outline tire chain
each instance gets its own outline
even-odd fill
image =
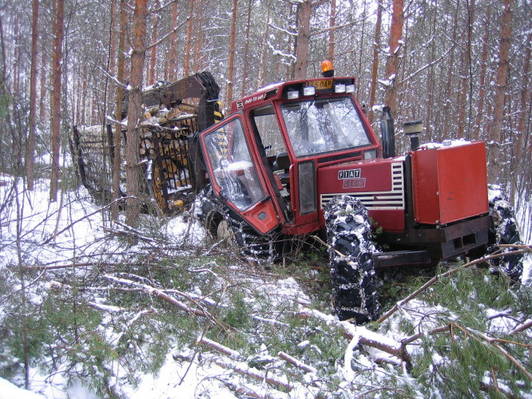
[[[366,209],[358,199],[348,196],[342,196],[330,201],[325,207],[324,212],[327,230],[327,239],[331,248],[329,252],[330,257],[331,277],[333,288],[333,307],[338,316],[342,320],[354,318],[357,324],[364,323],[377,318],[380,312],[380,307],[377,290],[378,283],[373,264],[372,253],[377,252],[375,247]],[[341,252],[341,256],[335,251]]]

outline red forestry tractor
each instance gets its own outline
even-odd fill
[[[195,198],[195,211],[213,237],[219,237],[229,230],[245,256],[273,261],[279,260],[290,247],[291,238],[314,235],[326,237],[329,248],[334,308],[340,319],[353,318],[359,323],[375,319],[380,313],[375,269],[411,265],[424,265],[464,255],[480,256],[497,243],[517,243],[519,239],[514,217],[506,201],[496,196],[488,197],[485,145],[481,142],[451,142],[440,145],[419,145],[420,122],[405,123],[404,133],[411,137],[411,150],[400,156],[395,155],[394,126],[389,109],[384,106],[381,121],[381,140],[377,137],[355,96],[355,78],[331,76],[272,84],[232,103],[230,114],[218,122],[218,87],[209,73],[202,73],[170,85],[163,85],[145,94],[144,106],[153,108],[139,129],[142,138],[148,189],[163,210],[169,211]],[[75,129],[73,144],[79,170],[85,171],[85,185],[90,187],[83,147],[84,128]],[[522,274],[522,259],[514,255],[497,265],[514,280]]]

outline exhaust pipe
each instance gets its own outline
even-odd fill
[[[381,136],[383,152],[383,157],[386,158],[394,157],[396,155],[395,150],[394,124],[394,122],[391,112],[390,107],[384,106],[382,109],[382,115],[380,123],[381,125]]]

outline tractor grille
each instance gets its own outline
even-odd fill
[[[368,192],[350,192],[321,194],[320,201],[320,205],[322,209],[334,196],[348,195],[353,196],[360,200],[365,207],[369,210],[401,210],[405,208],[404,186],[403,183],[404,179],[403,164],[402,162],[391,163],[391,174],[392,188],[390,191]]]

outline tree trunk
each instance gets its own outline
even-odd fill
[[[336,0],[330,0],[330,7],[329,26],[330,30],[328,36],[327,58],[334,64],[335,50],[335,32],[334,28],[336,24]]]
[[[491,21],[491,7],[487,7],[487,12],[486,19],[484,22],[484,30],[480,63],[479,82],[479,86],[478,101],[476,109],[476,116],[473,130],[474,130],[472,137],[477,140],[483,136],[481,133],[482,129],[484,108],[486,89],[486,74],[488,62],[489,50],[489,41]]]
[[[46,118],[46,111],[47,83],[47,64],[46,39],[44,34],[41,30],[40,39],[40,46],[41,54],[39,87],[40,91],[39,98],[39,119],[42,123]],[[44,28],[41,29],[44,30]]]
[[[305,0],[297,5],[297,24],[298,34],[296,40],[296,46],[295,50],[296,58],[294,73],[294,79],[304,79],[307,73],[310,31],[310,22],[312,11],[312,5],[310,0]]]
[[[172,82],[177,80],[177,76],[178,58],[177,54],[178,38],[178,33],[176,29],[178,25],[178,3],[176,0],[172,5],[172,9],[171,13],[172,17],[172,23],[174,30],[170,37],[170,48],[168,54],[168,59],[169,67],[168,65],[169,72],[167,76],[167,79]]]
[[[233,90],[235,75],[234,66],[236,47],[236,35],[238,7],[238,0],[232,0],[232,12],[230,32],[228,54],[228,62],[227,73],[226,98],[225,103],[227,107],[229,107],[233,97]]]
[[[51,171],[50,194],[50,201],[55,202],[57,198],[59,174],[60,139],[61,117],[61,88],[62,56],[62,47],[64,27],[63,21],[64,19],[64,0],[55,0],[54,46],[52,61],[52,90],[51,113],[51,138],[52,160]]]
[[[194,44],[193,58],[194,62],[192,72],[200,72],[203,68],[204,62],[203,57],[204,51],[204,35],[205,7],[205,0],[197,0],[195,4],[195,23]]]
[[[520,93],[517,112],[517,126],[516,130],[517,134],[513,144],[513,157],[512,164],[515,165],[512,169],[514,172],[511,177],[511,188],[510,197],[514,201],[514,210],[524,205],[517,203],[523,199],[526,201],[529,195],[523,193],[529,193],[529,187],[532,183],[532,173],[530,166],[532,159],[532,148],[530,148],[529,135],[530,113],[532,105],[530,102],[530,94],[528,89],[529,83],[529,72],[531,53],[529,44],[523,54],[522,76]],[[531,43],[532,39],[532,35],[528,33],[525,43]]]
[[[155,45],[150,48],[150,60],[148,76],[148,85],[153,85],[157,79],[156,78],[157,51],[157,46]],[[155,43],[158,38],[158,32],[159,18],[158,14],[154,12],[151,19],[152,22],[151,37],[152,42]],[[158,8],[159,6],[159,0],[155,0],[155,7]]]
[[[138,219],[140,212],[140,194],[141,172],[139,162],[139,148],[140,142],[137,128],[143,115],[142,104],[142,86],[146,47],[145,43],[146,35],[147,0],[135,0],[135,5],[133,21],[134,30],[133,35],[133,46],[131,60],[130,84],[131,88],[129,94],[127,129],[126,164],[126,184],[128,196],[126,214],[126,223],[131,226],[138,226]]]
[[[360,35],[360,42],[358,54],[358,64],[356,74],[358,77],[358,83],[356,86],[356,97],[359,98],[362,96],[361,91],[365,89],[365,85],[363,85],[361,81],[364,75],[363,71],[367,68],[363,65],[363,57],[365,40],[367,11],[367,1],[365,0],[363,2],[362,13],[361,17],[362,21]]]
[[[39,0],[32,0],[32,33],[31,56],[30,79],[30,93],[29,126],[29,133],[26,150],[26,158],[25,162],[26,170],[27,186],[28,190],[33,190],[34,182],[34,176],[33,172],[35,145],[36,139],[35,135],[36,111],[36,90],[38,54],[37,46],[38,42],[38,29],[39,7]]]
[[[377,12],[373,48],[373,57],[371,75],[370,93],[369,108],[369,118],[370,122],[373,122],[374,114],[372,109],[375,104],[376,100],[377,79],[379,63],[380,36],[381,32],[382,14],[382,0],[378,0],[377,7]]]
[[[267,42],[269,37],[270,31],[270,7],[267,7],[267,13],[265,21],[266,27],[265,25],[264,34],[265,40],[261,41],[260,46],[261,52],[259,66],[258,83],[257,87],[263,87],[265,82],[265,77],[267,68],[267,64],[266,59],[269,47],[268,48]]]
[[[184,45],[184,62],[183,69],[184,77],[188,77],[190,74],[190,58],[192,37],[192,33],[194,10],[194,1],[189,1],[189,7],[188,18],[186,32],[186,37]]]
[[[120,196],[120,174],[122,161],[121,157],[122,139],[122,126],[118,122],[115,126],[113,138],[113,146],[112,187],[112,198],[113,202],[111,210],[111,216],[113,220],[118,220],[119,205],[116,201]],[[126,0],[120,0],[119,7],[119,33],[117,57],[117,79],[120,83],[124,83],[125,73],[125,41],[127,26],[127,17]],[[121,85],[117,85],[115,99],[116,104],[115,111],[115,120],[122,121],[122,108],[123,104],[124,90]]]
[[[396,84],[396,76],[398,71],[400,39],[402,38],[403,22],[404,18],[403,13],[403,0],[393,0],[393,9],[389,40],[389,53],[386,68],[386,78],[388,82],[388,85],[385,92],[385,102],[390,108],[391,112],[395,115],[397,110],[396,99],[396,93],[397,89]]]
[[[470,139],[471,133],[470,129],[471,117],[471,100],[472,100],[468,94],[468,90],[471,86],[471,58],[472,32],[475,16],[475,0],[466,0],[467,6],[467,22],[466,27],[467,33],[464,37],[464,40],[462,52],[462,63],[460,81],[460,89],[457,100],[458,107],[457,118],[457,137],[460,138],[465,137],[466,139]],[[467,113],[467,124],[466,121],[466,109],[470,109]]]
[[[243,75],[242,80],[241,93],[240,97],[244,97],[246,93],[249,74],[249,55],[250,35],[251,19],[253,0],[248,0],[247,14],[247,18],[245,36],[244,60],[243,63]]]
[[[494,101],[493,120],[490,125],[489,134],[490,141],[494,143],[491,149],[489,167],[490,177],[492,181],[497,182],[500,178],[504,152],[501,148],[503,139],[502,128],[504,116],[505,104],[505,95],[507,86],[509,63],[509,52],[511,43],[512,31],[512,10],[513,0],[502,0],[503,6],[503,13],[501,17],[500,24],[499,58],[496,79],[496,85]]]
[[[452,33],[452,46],[448,66],[446,82],[444,90],[443,99],[444,103],[443,108],[443,112],[440,113],[442,118],[441,127],[438,131],[438,141],[451,136],[448,132],[452,131],[451,124],[451,107],[452,103],[451,98],[453,91],[454,82],[453,75],[455,68],[455,45],[457,38],[458,16],[459,4],[457,3],[454,10]]]
[[[425,129],[427,140],[432,143],[433,137],[433,132],[435,124],[433,120],[434,96],[435,84],[435,66],[433,66],[428,69],[426,86],[427,96],[427,101],[425,123]],[[433,7],[430,31],[430,36],[432,38],[437,29],[437,25],[436,25],[438,14],[438,7]],[[436,41],[432,40],[430,47],[430,54],[426,64],[432,63],[435,59]]]

